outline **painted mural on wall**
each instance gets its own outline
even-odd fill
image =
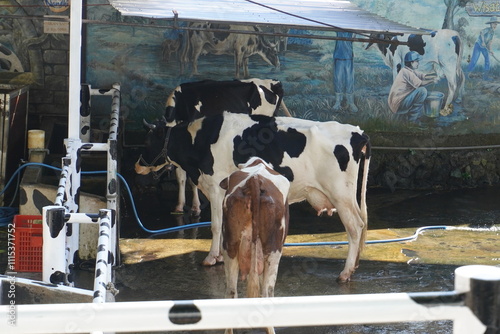
[[[250,34],[233,34],[232,29],[252,31],[255,27],[216,26],[217,32],[194,32],[183,29],[189,23],[181,22],[174,29],[169,22],[122,16],[109,6],[96,6],[87,8],[87,17],[92,20],[113,21],[138,24],[134,26],[95,24],[87,25],[86,58],[86,80],[94,87],[107,87],[116,81],[122,84],[122,104],[129,128],[140,128],[143,118],[151,120],[162,115],[166,98],[170,91],[180,83],[208,79],[222,80],[247,77],[271,78],[283,81],[286,106],[297,117],[322,121],[333,120],[359,125],[370,131],[422,131],[433,128],[441,128],[448,134],[481,133],[499,133],[500,127],[500,35],[496,30],[500,13],[486,13],[470,15],[468,9],[473,1],[445,1],[423,0],[404,6],[396,0],[352,0],[360,7],[387,18],[410,26],[428,29],[430,34],[421,36],[377,36],[382,40],[373,44],[357,42],[295,38],[275,38]],[[399,46],[395,49],[382,41],[390,38],[407,41],[411,47]],[[323,35],[342,37],[364,37],[348,32],[322,32]],[[235,52],[239,46],[252,44],[253,48],[241,53]],[[260,27],[270,33],[272,28]]]
[[[46,43],[60,43],[66,39],[62,35],[47,33],[44,30],[44,20],[29,20],[25,17],[43,17],[43,15],[64,15],[64,12],[68,10],[68,1],[54,0],[35,1],[33,0],[7,0],[2,2],[0,9],[0,14],[5,15],[0,20],[0,83],[17,86],[26,85],[34,85],[40,87],[44,85],[44,76],[51,73],[45,73],[43,54],[40,46]]]

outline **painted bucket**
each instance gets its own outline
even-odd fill
[[[430,91],[428,94],[426,99],[424,103],[424,112],[426,116],[433,118],[437,117],[440,115],[440,111],[441,109],[444,96],[444,93],[437,91]]]

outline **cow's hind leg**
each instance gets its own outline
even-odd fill
[[[346,230],[349,243],[348,248],[348,253],[344,268],[337,280],[339,282],[345,282],[349,281],[351,276],[359,264],[359,259],[361,251],[364,245],[367,227],[360,214],[360,211],[355,201],[350,205],[340,206],[343,208],[338,212],[342,222]]]
[[[237,291],[237,287],[239,271],[238,257],[237,256],[233,259],[228,256],[227,252],[224,252],[225,266],[224,264],[226,283],[226,287],[225,298],[238,298]],[[233,334],[233,329],[226,329],[224,334]]]
[[[222,262],[223,260],[221,253],[222,245],[222,204],[224,196],[223,188],[217,187],[212,187],[210,192],[211,196],[210,198],[211,208],[211,222],[212,240],[211,247],[209,253],[205,259],[202,263],[203,265],[208,266],[214,265],[218,262]]]
[[[268,255],[265,262],[265,266],[263,276],[263,283],[261,287],[262,291],[261,292],[261,297],[274,297],[274,289],[277,277],[279,264],[282,255],[281,251],[277,251]]]
[[[261,297],[274,297],[274,289],[277,277],[279,264],[282,255],[281,251],[277,251],[268,255],[265,261],[265,264],[263,276],[263,281],[261,285]],[[274,327],[269,327],[265,329],[267,334],[275,334]]]
[[[227,252],[224,252],[224,256],[225,264],[224,266],[226,282],[226,287],[225,298],[238,298],[237,290],[237,286],[239,271],[239,267],[238,258],[236,257],[233,259],[228,256]]]

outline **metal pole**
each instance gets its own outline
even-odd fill
[[[106,300],[106,295],[108,284],[111,283],[111,265],[108,261],[109,259],[110,243],[111,221],[111,210],[104,210],[100,210],[99,234],[98,243],[98,251],[96,257],[96,262],[94,284],[94,303],[104,303]]]
[[[66,225],[64,220],[65,208],[61,206],[53,205],[55,206],[45,206],[42,211],[43,217],[43,235],[42,258],[43,259],[42,278],[44,282],[56,284],[64,284],[66,281],[66,258],[65,254],[66,238]]]
[[[82,28],[82,0],[72,0],[70,7],[70,38],[69,61],[69,92],[68,115],[68,138],[79,138],[80,124],[79,118],[80,114],[80,102],[81,68],[81,44],[82,38],[81,34]]]
[[[462,290],[467,291],[465,301],[465,305],[469,307],[473,313],[486,327],[485,334],[500,334],[500,267],[493,267],[474,265],[457,268],[455,272],[455,285],[457,290]]]
[[[91,116],[90,112],[91,112],[90,108],[91,104],[91,86],[88,84],[81,84],[81,93],[80,98],[81,102],[80,109],[80,139],[85,143],[89,143],[91,134]]]
[[[119,202],[118,198],[119,190],[119,184],[117,174],[119,154],[118,153],[118,138],[120,102],[120,84],[115,83],[112,90],[113,94],[112,96],[111,115],[109,131],[107,159],[107,192],[106,196],[107,200],[107,208],[113,211],[114,214],[119,213]],[[112,219],[110,242],[110,250],[113,255],[113,261],[112,265],[120,265],[119,254],[119,228],[117,219]]]

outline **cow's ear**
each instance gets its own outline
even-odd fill
[[[228,186],[228,180],[229,178],[227,177],[223,179],[220,183],[221,184],[219,184],[222,189],[227,190]]]

